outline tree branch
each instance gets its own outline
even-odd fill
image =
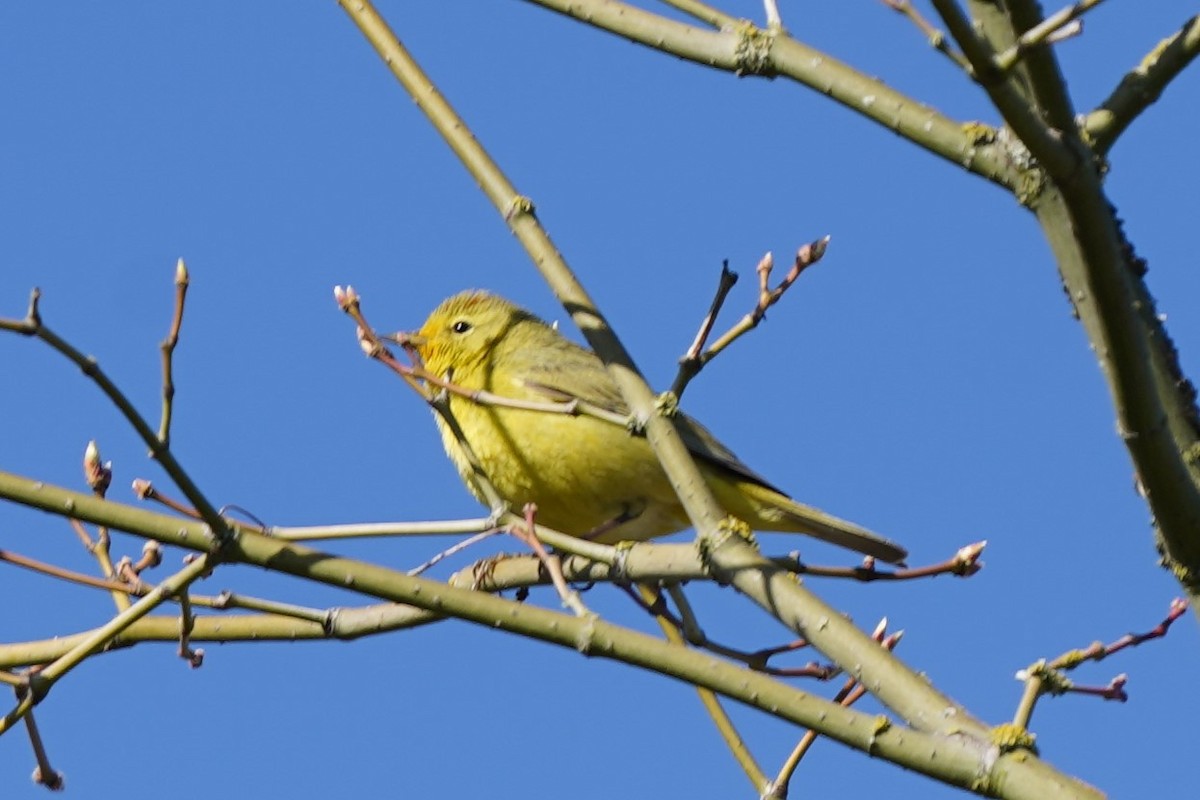
[[[668,54],[740,76],[785,77],[809,87],[946,160],[998,184],[1012,188],[1017,182],[1001,150],[972,135],[970,126],[963,125],[839,61],[828,54],[801,43],[782,30],[763,30],[746,21],[732,30],[714,32],[672,20],[616,0],[528,0],[553,11]]]
[[[1169,83],[1181,73],[1200,52],[1200,14],[1188,20],[1175,34],[1163,40],[1145,56],[1140,64],[1124,76],[1110,96],[1084,118],[1082,128],[1097,153],[1102,156],[1106,154],[1124,131],[1137,117],[1158,99]]]
[[[999,753],[988,743],[959,732],[949,734],[929,733],[856,712],[702,652],[617,626],[592,616],[580,617],[516,602],[277,540],[235,527],[222,550],[222,560],[253,565],[389,601],[400,603],[579,651],[586,656],[612,659],[703,687],[787,721],[813,728],[844,744],[949,783],[1006,798],[1100,798],[1099,793],[1063,775],[1027,753]],[[193,550],[203,550],[212,545],[199,535],[204,526],[0,472],[0,495],[18,503],[120,529]],[[88,640],[88,652],[112,636],[92,636]]]
[[[811,641],[825,655],[844,669],[853,669],[879,699],[919,729],[942,733],[966,733],[986,741],[988,728],[885,650],[833,609],[795,581],[790,572],[764,559],[750,543],[750,533],[744,522],[724,516],[669,418],[663,415],[629,355],[565,262],[532,212],[532,202],[519,194],[459,117],[368,3],[341,4],[461,160],[505,219],[545,279],[610,372],[636,420],[645,420],[646,438],[655,451],[699,538],[698,544],[715,578],[732,584],[768,612]]]

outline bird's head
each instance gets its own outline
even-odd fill
[[[442,302],[429,316],[418,332],[407,337],[409,343],[416,348],[426,368],[438,376],[445,377],[448,372],[460,379],[489,364],[496,345],[525,322],[537,322],[536,316],[499,296],[481,290],[469,290],[453,296]]]

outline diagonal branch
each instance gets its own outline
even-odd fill
[[[1043,17],[1041,5],[1037,0],[1006,0],[1005,4],[1015,37],[1012,60],[1021,59],[1024,63],[1034,97],[1044,119],[1054,130],[1072,134],[1076,128],[1074,108],[1053,47],[1046,40],[1050,31],[1060,29],[1063,25],[1099,4],[1102,0],[1084,0],[1047,19]],[[1005,65],[1006,53],[997,58],[1002,70]]]
[[[1200,14],[1188,20],[1179,31],[1163,40],[1145,56],[1140,64],[1124,76],[1110,96],[1084,118],[1082,127],[1098,155],[1106,154],[1126,128],[1143,112],[1158,99],[1165,88],[1200,54]]]
[[[1012,84],[995,73],[995,60],[989,45],[980,39],[954,0],[932,0],[978,74],[993,76],[982,84],[1014,132],[1023,140],[1049,179],[1030,204],[1052,248],[1069,297],[1083,325],[1106,378],[1117,417],[1118,431],[1130,454],[1160,532],[1168,565],[1189,594],[1195,598],[1200,591],[1200,492],[1190,463],[1200,434],[1193,386],[1181,374],[1176,354],[1138,270],[1141,266],[1122,234],[1092,161],[1093,155],[1073,130],[1051,131]]]
[[[342,4],[400,82],[414,98],[505,219],[563,305],[606,366],[636,419],[645,420],[646,438],[655,451],[698,536],[698,544],[715,578],[732,584],[768,612],[809,640],[825,655],[844,669],[854,669],[880,700],[919,729],[944,733],[965,733],[985,740],[988,728],[889,653],[805,587],[797,583],[791,573],[763,558],[750,542],[751,536],[745,523],[724,515],[669,418],[663,415],[630,356],[563,259],[532,212],[532,202],[518,192],[384,22],[366,1]]]
[[[546,8],[634,42],[701,65],[733,73],[738,76],[785,77],[817,91],[946,160],[998,184],[1011,188],[1017,183],[1000,149],[978,142],[967,127],[821,51],[800,42],[782,30],[759,29],[746,20],[731,30],[713,31],[672,20],[617,0],[528,0]]]
[[[845,708],[713,656],[609,623],[593,616],[580,617],[509,600],[274,539],[237,527],[222,552],[223,561],[247,564],[456,618],[579,651],[586,656],[615,660],[707,689],[779,718],[814,729],[846,745],[956,786],[987,791],[1002,798],[1100,798],[1097,792],[1061,774],[1028,753],[998,753],[991,744],[966,734],[962,727],[950,735],[923,731]],[[0,495],[24,505],[120,529],[193,550],[204,550],[207,544],[197,534],[203,524],[154,513],[0,472]],[[197,577],[192,574],[206,559],[199,559],[178,575],[181,581]],[[90,635],[86,648],[89,652],[111,636]],[[865,670],[854,671],[869,686]]]

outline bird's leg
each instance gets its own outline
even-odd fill
[[[637,518],[644,512],[644,507],[635,509],[630,504],[624,504],[620,513],[608,520],[603,522],[578,538],[588,541],[593,541],[624,524]]]
[[[514,524],[508,528],[508,532],[532,549],[546,570],[564,605],[569,608],[578,616],[585,616],[590,613],[576,592],[569,587],[562,572],[561,563],[557,555],[550,555],[534,532],[534,519],[536,515],[537,507],[535,503],[527,503],[523,508],[525,518],[524,525]]]

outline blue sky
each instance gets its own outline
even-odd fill
[[[831,250],[752,334],[720,358],[691,387],[684,403],[755,469],[800,498],[904,541],[915,565],[942,560],[970,541],[989,539],[985,570],[972,579],[866,586],[814,581],[810,585],[869,629],[882,614],[907,631],[899,654],[986,721],[1008,720],[1021,691],[1012,674],[1032,660],[1155,625],[1179,589],[1155,563],[1146,507],[1136,496],[1105,388],[1034,221],[1009,197],[794,84],[732,78],[638,48],[525,4],[383,4],[380,9],[525,195],[654,385],[664,388],[708,303],[722,258],[743,273],[726,321],[751,305],[754,263],[769,248],[784,262],[799,243],[830,233]],[[20,316],[31,286],[42,287],[44,320],[100,361],[148,415],[158,416],[158,344],[169,320],[174,260],[186,257],[193,279],[177,361],[176,454],[216,504],[236,503],[277,525],[475,516],[479,510],[444,457],[428,411],[401,383],[361,356],[330,289],[351,282],[381,328],[415,328],[441,298],[467,287],[490,287],[555,320],[565,317],[493,210],[340,10],[331,3],[143,3],[0,7],[0,315]],[[109,797],[116,786],[182,798],[267,792],[303,797],[387,792],[412,796],[751,796],[687,686],[453,621],[426,629],[352,643],[210,646],[204,668],[192,672],[165,646],[149,645],[91,660],[58,686],[36,714],[53,758],[75,798]],[[1130,674],[1127,705],[1073,697],[1043,702],[1033,720],[1044,758],[1118,796],[1149,796],[1192,779],[1180,746],[1200,705],[1190,683],[1199,637],[1190,615],[1166,638],[1076,673],[1085,684]],[[1191,312],[1200,286],[1187,233],[1195,223],[1194,103],[1200,80],[1193,69],[1114,148],[1108,183],[1190,375],[1197,374],[1200,323]],[[79,460],[89,438],[115,463],[114,498],[128,501],[133,477],[161,478],[133,435],[78,372],[33,341],[0,336],[0,467],[51,482],[81,488]],[[784,19],[797,36],[961,120],[996,120],[983,96],[904,21],[878,4],[784,4]],[[1059,48],[1075,101],[1087,111],[1194,6],[1108,4],[1088,17],[1086,35]],[[0,640],[15,641],[85,630],[112,614],[107,596],[2,567]],[[799,769],[793,791],[851,798],[959,795],[824,741]],[[0,506],[0,547],[87,571],[96,568],[61,519]],[[722,590],[694,591],[710,635],[752,648],[784,640],[787,633]],[[203,584],[321,607],[356,601],[353,596],[232,566]],[[0,784],[8,797],[39,797],[23,732],[0,738]],[[788,725],[736,708],[745,737],[772,771],[798,736]],[[446,542],[342,542],[328,549],[406,569]],[[589,605],[626,625],[651,626],[615,589],[590,591]],[[764,538],[766,548],[847,564],[846,555],[802,539]],[[140,543],[118,535],[115,554],[136,554]],[[757,3],[728,8],[761,19]]]

